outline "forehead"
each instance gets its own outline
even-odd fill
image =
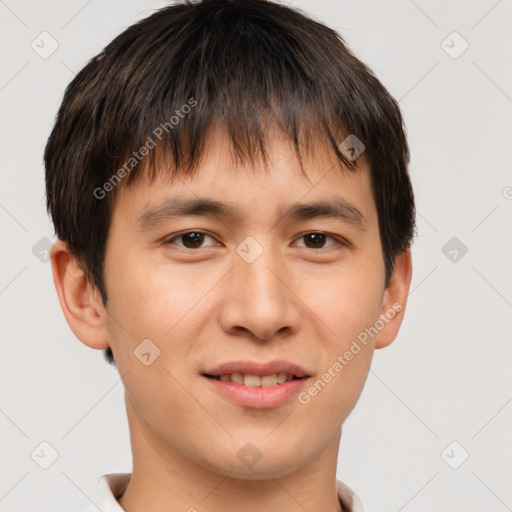
[[[241,220],[245,217],[260,216],[264,213],[282,216],[293,204],[317,202],[321,200],[342,203],[346,213],[350,213],[350,206],[354,206],[355,214],[361,212],[364,220],[370,219],[375,212],[369,167],[363,156],[358,157],[356,172],[343,168],[333,150],[325,143],[312,144],[309,151],[301,151],[301,162],[294,145],[280,130],[274,128],[266,134],[268,160],[237,162],[233,156],[232,148],[225,132],[219,129],[212,131],[206,141],[200,162],[193,174],[176,173],[164,168],[160,169],[152,181],[143,175],[141,179],[119,190],[114,211],[130,218],[133,223],[137,214],[137,221],[149,220],[147,214],[154,212],[167,201],[169,207],[171,198],[182,198],[188,200],[188,206],[180,209],[182,214],[195,200],[196,206],[202,198],[217,205],[204,205],[199,208],[217,208],[217,213],[224,213],[233,220]]]

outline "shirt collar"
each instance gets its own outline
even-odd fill
[[[113,473],[104,475],[100,478],[97,489],[96,504],[102,512],[125,512],[116,500],[121,497],[125,490],[131,477],[131,473]],[[336,483],[339,501],[345,512],[365,512],[359,497],[349,487],[339,480]]]

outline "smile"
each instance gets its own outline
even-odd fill
[[[205,375],[206,377],[225,382],[231,382],[248,387],[267,387],[280,385],[293,380],[298,380],[302,378],[292,374],[280,373],[261,376],[250,374],[233,373],[231,374],[222,374],[217,376],[211,375]]]

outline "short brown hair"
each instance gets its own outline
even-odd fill
[[[68,86],[45,150],[47,207],[54,223],[56,235],[66,243],[107,304],[103,270],[106,242],[118,187],[135,183],[144,172],[152,180],[157,172],[191,173],[197,168],[209,130],[215,121],[223,124],[232,144],[233,155],[240,162],[253,162],[257,156],[267,157],[264,130],[270,123],[276,123],[293,142],[302,166],[301,150],[308,150],[313,136],[320,137],[330,145],[344,167],[356,172],[357,166],[338,146],[345,136],[353,135],[365,144],[364,157],[370,165],[373,192],[378,214],[387,286],[393,272],[396,255],[411,245],[415,227],[415,211],[413,191],[408,173],[409,153],[403,120],[397,103],[368,67],[355,57],[339,34],[294,8],[263,0],[204,0],[170,5],[129,27],[89,61]],[[106,358],[112,362],[112,352],[107,349]],[[142,147],[151,148],[141,156]]]

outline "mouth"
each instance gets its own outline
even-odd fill
[[[200,374],[210,385],[211,389],[224,398],[240,406],[256,409],[266,409],[278,407],[290,401],[293,396],[299,393],[311,376],[301,367],[286,361],[276,361],[265,363],[259,363],[252,361],[236,361],[221,365]]]
[[[308,375],[300,377],[294,374],[278,373],[260,376],[252,374],[232,373],[230,374],[223,374],[219,375],[203,374],[205,377],[219,381],[226,382],[231,382],[248,387],[269,387],[279,385],[295,380],[302,380],[309,377]]]

